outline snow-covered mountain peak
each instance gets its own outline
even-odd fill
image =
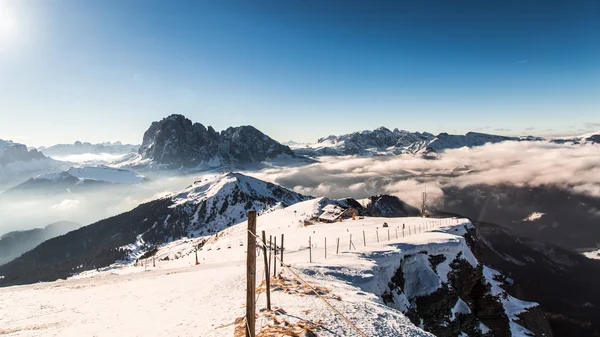
[[[196,203],[214,199],[230,199],[226,204],[230,206],[237,203],[247,203],[256,200],[271,206],[279,204],[285,207],[298,202],[306,200],[310,198],[271,183],[267,182],[235,172],[228,172],[222,174],[206,177],[201,180],[196,182],[184,190],[170,196],[176,205],[187,203]],[[264,207],[260,207],[257,209],[264,209]]]

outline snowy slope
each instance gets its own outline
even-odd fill
[[[268,237],[285,235],[285,262],[292,270],[283,269],[283,286],[271,294],[272,305],[278,309],[277,315],[258,310],[257,327],[267,329],[276,319],[294,325],[301,321],[318,325],[314,330],[318,336],[360,336],[345,321],[304,285],[303,280],[318,288],[324,298],[368,336],[433,336],[414,323],[420,318],[409,318],[413,306],[419,306],[418,298],[439,291],[453,275],[453,261],[462,261],[472,268],[485,270],[484,282],[489,287],[490,295],[500,298],[501,308],[511,319],[509,328],[515,336],[525,336],[526,330],[513,319],[536,304],[517,300],[504,293],[494,271],[481,266],[470,251],[463,237],[470,226],[466,219],[370,218],[304,227],[299,223],[314,212],[319,199],[304,201],[285,208],[265,213],[258,217],[257,232],[265,231]],[[38,331],[45,334],[117,336],[121,335],[142,336],[179,335],[232,336],[236,327],[235,319],[244,316],[246,229],[246,223],[242,222],[215,235],[173,241],[160,246],[155,256],[131,263],[122,263],[83,273],[66,281],[0,289],[0,327],[19,337]],[[460,322],[473,310],[469,298],[453,301],[447,313],[447,323]],[[400,265],[404,271],[404,290],[393,297],[398,305],[386,305],[383,298]],[[188,189],[174,199],[184,203],[191,199],[215,196],[212,185]],[[434,268],[429,267],[428,255],[443,255],[446,259]],[[261,255],[258,257],[257,286],[265,279]],[[257,309],[265,308],[265,294],[258,292]],[[486,332],[491,328],[482,323],[476,325],[479,332]],[[202,247],[198,254],[200,265],[195,266],[195,250],[198,245]],[[312,243],[312,263],[309,262],[308,238]],[[390,225],[387,229],[381,228],[384,221]],[[225,180],[220,189],[228,185]]]

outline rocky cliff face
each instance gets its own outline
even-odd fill
[[[414,324],[438,336],[446,337],[455,336],[553,336],[552,331],[546,316],[537,303],[523,301],[517,298],[516,284],[513,280],[486,266],[476,259],[468,244],[475,233],[473,226],[466,225],[464,229],[456,227],[450,230],[464,237],[444,243],[438,238],[435,243],[402,247],[406,253],[401,255],[401,259],[397,268],[386,267],[382,274],[391,273],[387,285],[382,287],[381,297],[384,303],[405,313]]]
[[[209,126],[208,128],[199,123],[195,123],[181,115],[172,115],[157,122],[153,122],[144,135],[142,144],[138,152],[144,160],[150,160],[152,164],[170,169],[189,168],[208,168],[234,164],[244,164],[258,162],[271,158],[275,158],[282,155],[293,156],[293,152],[288,147],[281,144],[251,126],[231,127],[219,133]]]
[[[20,162],[18,161],[26,162],[38,159],[45,159],[46,157],[40,152],[34,149],[28,151],[27,146],[22,144],[11,142],[13,141],[7,141],[0,139],[0,166],[9,164],[15,162]]]

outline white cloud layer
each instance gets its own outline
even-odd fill
[[[579,146],[555,144],[547,142],[505,142],[468,149],[447,150],[436,159],[426,159],[420,156],[405,155],[390,157],[357,158],[353,157],[334,157],[322,158],[321,162],[304,167],[284,168],[273,168],[250,174],[262,179],[286,186],[302,193],[335,197],[343,197],[348,196],[360,198],[375,194],[384,193],[396,195],[413,205],[420,205],[421,192],[427,191],[429,199],[433,201],[443,195],[441,187],[447,185],[465,186],[476,184],[510,184],[520,186],[554,185],[577,192],[600,197],[600,147],[596,145]]]

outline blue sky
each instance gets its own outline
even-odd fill
[[[0,137],[38,146],[61,142],[118,140],[139,143],[149,123],[175,112],[219,130],[231,126],[251,124],[278,140],[315,141],[318,137],[386,126],[416,131],[464,133],[471,130],[510,135],[532,134],[539,135],[575,134],[600,129],[600,4],[597,0],[553,1],[312,1],[175,1],[119,0],[88,1],[68,0],[0,0]]]

